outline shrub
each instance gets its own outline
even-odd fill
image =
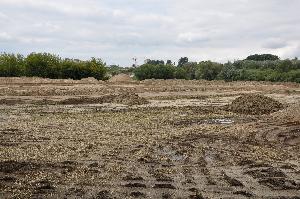
[[[20,76],[24,75],[25,69],[24,61],[24,57],[22,55],[18,54],[12,54],[2,53],[4,54],[0,54],[0,76],[5,77],[13,77]]]
[[[180,67],[177,67],[175,71],[175,74],[174,75],[176,79],[187,79],[188,75],[187,77],[187,73],[185,69]]]
[[[97,79],[97,80],[101,80],[105,78],[106,71],[105,64],[101,59],[93,58],[90,59],[92,60],[87,61],[86,64],[85,68],[84,68],[87,73],[85,77],[93,77]]]
[[[76,60],[64,59],[66,60],[62,60],[61,65],[62,74],[62,78],[69,78],[77,80],[82,79],[84,74],[82,72],[84,69],[84,63],[82,61]]]
[[[186,79],[196,79],[196,73],[198,66],[197,62],[189,62],[185,63],[183,66],[179,67],[176,68],[183,68],[185,72],[186,76],[185,80]]]
[[[296,82],[296,83],[300,83],[300,69],[296,70],[292,70],[287,73],[286,73],[285,77],[286,77],[285,81]]]
[[[282,74],[279,72],[275,70],[268,70],[265,74],[265,81],[269,81],[274,82],[282,81]]]
[[[76,60],[70,59],[66,59],[61,62],[61,73],[63,78],[70,78],[74,79],[79,80],[83,78],[93,77],[99,80],[104,80],[105,78],[106,72],[105,63],[100,59],[92,58],[91,60],[87,61]]]
[[[137,79],[141,80],[148,79],[153,79],[151,78],[158,79],[171,79],[175,77],[175,67],[171,65],[165,65],[161,64],[157,65],[146,64],[142,65],[136,69],[135,69],[134,73]]]
[[[196,79],[200,79],[213,80],[217,79],[217,78],[219,74],[222,70],[223,65],[221,64],[209,61],[204,61],[206,62],[200,62],[198,66],[198,70],[196,72]]]
[[[276,68],[276,70],[278,70],[280,72],[287,72],[291,70],[295,69],[292,61],[290,60],[283,60],[283,62],[282,60]]]
[[[218,78],[218,79],[222,79],[226,81],[232,81],[237,80],[238,72],[237,68],[229,62],[225,64],[224,64],[221,72],[219,73]]]
[[[83,61],[70,59],[66,59],[62,60],[59,56],[47,53],[30,53],[25,59],[22,55],[16,54],[18,55],[4,53],[0,55],[0,76],[8,77],[17,76],[33,76],[47,78],[65,78],[80,79],[89,77],[93,77],[97,79],[106,79],[106,72],[105,63],[100,59],[92,58],[87,61]]]
[[[61,77],[60,70],[60,57],[47,53],[32,53],[25,58],[26,68],[26,74],[29,76],[35,76],[47,78],[59,78]]]

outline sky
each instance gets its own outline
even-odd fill
[[[26,55],[32,52],[47,52],[70,58],[88,59],[92,57],[102,58],[107,64],[116,64],[122,66],[129,66],[133,64],[132,58],[136,57],[140,65],[146,59],[154,59],[178,61],[180,57],[189,57],[190,61],[198,61],[208,60],[223,62],[246,58],[250,54],[272,53],[278,55],[283,59],[288,58],[300,57],[300,0],[153,0],[0,0],[0,52],[19,53]]]

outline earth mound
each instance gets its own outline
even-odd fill
[[[130,105],[128,106],[136,105],[140,105],[149,103],[145,98],[141,97],[134,93],[120,93],[122,94],[117,94],[107,95],[96,97],[91,97],[85,96],[78,98],[69,98],[59,102],[59,104],[69,105],[70,104],[95,104],[112,103]]]
[[[87,77],[89,78],[84,78],[80,80],[80,82],[87,83],[99,83],[99,81],[93,77]]]
[[[255,94],[246,94],[239,97],[233,101],[229,108],[232,112],[244,114],[253,115],[267,114],[279,111],[279,110],[283,109],[283,104],[269,97],[263,95]]]
[[[130,82],[134,80],[129,76],[131,75],[125,74],[120,74],[116,75],[109,79],[109,82]]]
[[[145,98],[141,97],[134,93],[121,93],[123,94],[113,95],[112,99],[110,103],[117,103],[129,105],[140,105],[149,103]]]

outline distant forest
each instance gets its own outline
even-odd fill
[[[262,81],[285,82],[295,82],[300,83],[300,62],[297,58],[281,60],[278,56],[269,54],[256,55],[252,55],[243,60],[238,60],[233,62],[219,63],[210,61],[192,62],[186,57],[181,58],[176,66],[170,59],[166,62],[162,60],[146,60],[144,65],[128,68],[124,68],[117,66],[107,66],[101,59],[93,58],[87,61],[75,59],[63,59],[56,55],[45,53],[32,53],[25,57],[25,56],[18,54],[1,53],[0,56],[0,77],[18,77],[23,76],[34,77],[40,77],[56,79],[66,79],[64,78],[79,79],[93,77],[99,80],[106,80],[110,76],[122,73],[133,73],[138,80],[151,79],[185,79],[190,80],[195,79],[235,81]]]

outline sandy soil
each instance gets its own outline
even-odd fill
[[[230,83],[220,82],[173,80],[148,80],[140,82],[105,82],[93,80],[74,81],[70,80],[54,80],[35,78],[0,78],[0,198],[78,198],[99,199],[122,198],[189,198],[193,199],[212,198],[264,198],[277,199],[300,198],[300,85],[291,83],[237,82]],[[230,112],[227,107],[235,99],[244,93],[260,93],[284,103],[284,110],[266,115],[244,115]]]

